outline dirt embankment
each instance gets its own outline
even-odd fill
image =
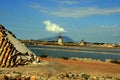
[[[105,62],[97,61],[82,61],[68,60],[53,58],[41,58],[41,60],[45,60],[52,63],[58,64],[63,66],[64,67],[58,66],[56,66],[58,72],[59,71],[66,71],[70,72],[68,71],[77,72],[83,72],[92,74],[101,75],[105,75],[116,76],[120,77],[120,65],[116,64],[109,63]]]
[[[68,79],[69,80],[69,79],[74,80],[88,80],[86,79],[82,79],[83,77],[86,78],[86,76],[91,79],[94,80],[100,80],[104,78],[105,80],[106,77],[111,79],[112,80],[118,80],[115,78],[120,78],[120,65],[116,64],[109,63],[105,62],[97,61],[83,61],[67,60],[55,58],[41,58],[39,59],[43,62],[39,64],[33,64],[22,66],[15,67],[11,68],[0,68],[0,74],[5,74],[13,76],[14,74],[16,78],[16,75],[15,74],[19,75],[21,77],[26,77],[24,78],[33,77],[37,78],[37,80],[64,80]],[[95,77],[95,79],[93,79],[91,78]],[[90,74],[90,78],[89,76]],[[105,78],[104,77],[105,75]],[[97,79],[98,78],[100,79]]]

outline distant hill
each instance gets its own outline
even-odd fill
[[[52,37],[40,39],[38,40],[43,41],[58,41],[58,36],[54,36]],[[63,40],[63,42],[74,42],[74,40],[67,36],[62,36]]]

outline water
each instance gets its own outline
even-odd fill
[[[120,49],[113,49],[99,48],[93,48],[79,47],[62,47],[48,46],[35,46],[29,45],[28,48],[32,50],[37,56],[43,55],[47,55],[55,58],[68,57],[68,58],[72,57],[87,58],[98,59],[104,61],[106,59],[120,60]]]

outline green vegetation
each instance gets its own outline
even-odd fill
[[[64,56],[60,58],[63,58],[61,59],[68,60],[69,58]]]
[[[86,79],[87,80],[89,79],[90,75],[86,74],[81,74],[81,77]]]
[[[120,64],[120,61],[118,60],[112,60],[110,61],[111,63]]]
[[[2,74],[2,71],[0,69],[0,74]]]
[[[13,72],[13,73],[18,74],[22,74],[22,73],[14,71]]]
[[[47,58],[49,56],[47,55],[40,55],[41,58]]]

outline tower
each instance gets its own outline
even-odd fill
[[[62,46],[63,45],[63,41],[62,36],[59,36],[58,39],[58,44]]]
[[[85,46],[85,42],[86,41],[82,40],[79,45],[81,46]]]

